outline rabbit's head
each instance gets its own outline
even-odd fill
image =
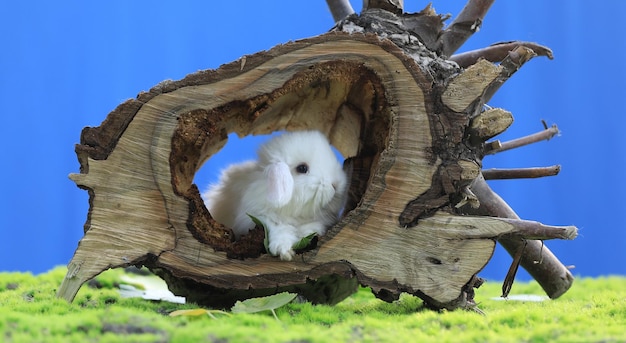
[[[258,152],[260,165],[264,168],[267,185],[267,200],[272,207],[285,209],[293,215],[312,216],[317,216],[327,211],[338,213],[343,203],[342,198],[345,192],[347,180],[341,164],[337,159],[326,137],[318,131],[297,131],[283,134],[272,139],[263,145]]]

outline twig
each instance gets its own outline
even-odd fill
[[[542,241],[532,240],[528,240],[520,265],[539,283],[549,297],[553,299],[558,297],[565,293],[571,286],[574,279],[571,273],[546,246],[544,246]],[[482,215],[503,218],[520,219],[517,215],[504,200],[491,189],[483,178],[479,176],[471,185],[471,189],[478,198],[480,202],[480,207],[476,209],[466,206],[462,208],[463,212],[469,214]],[[521,237],[508,236],[498,237],[498,241],[513,257],[524,242]],[[541,264],[536,262],[541,260]]]
[[[502,287],[502,293],[501,298],[507,298],[509,294],[511,289],[520,264],[525,249],[527,245],[527,241],[523,239],[523,242],[513,257],[513,260],[511,265],[504,280]]]
[[[439,39],[439,41],[442,47],[442,55],[447,56],[451,56],[457,49],[461,47],[470,36],[479,30],[485,16],[491,6],[495,0],[469,0],[459,14],[449,26],[444,31]]]
[[[354,13],[355,13],[349,1],[350,0],[326,0],[327,4],[335,22],[337,23],[346,17]]]
[[[529,42],[513,41],[509,42],[497,43],[487,47],[462,53],[453,55],[449,59],[457,63],[461,67],[465,68],[476,63],[478,59],[483,58],[491,62],[499,62],[508,56],[508,53],[519,46],[523,46],[531,49],[539,56],[546,56],[550,59],[553,59],[552,51],[546,47],[535,43]]]
[[[509,236],[518,236],[526,239],[537,240],[564,239],[571,240],[577,237],[578,229],[574,226],[555,226],[547,225],[534,221],[509,218],[500,218],[498,219],[509,223],[515,227],[515,231],[498,238]]]
[[[560,171],[560,165],[553,165],[555,166],[542,167],[526,168],[504,169],[498,169],[494,168],[492,169],[482,170],[483,177],[487,180],[519,179],[528,178],[537,178],[549,176],[553,176],[557,175]]]
[[[502,142],[500,148],[484,152],[487,154],[495,154],[504,151],[516,148],[534,143],[541,141],[550,139],[559,133],[559,131],[556,125],[553,126],[545,129],[545,130],[523,137],[506,142]]]

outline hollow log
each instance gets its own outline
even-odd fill
[[[109,268],[133,265],[146,266],[164,278],[173,292],[197,303],[225,308],[237,300],[289,290],[299,292],[314,303],[337,303],[353,292],[358,284],[368,286],[381,300],[394,301],[403,291],[421,297],[430,307],[454,309],[473,305],[473,287],[480,285],[476,275],[490,259],[498,238],[571,239],[576,236],[576,227],[555,227],[518,219],[464,215],[457,208],[468,202],[478,207],[481,199],[472,193],[469,185],[480,176],[485,140],[506,129],[511,121],[507,111],[483,112],[483,104],[512,73],[534,55],[533,50],[520,46],[498,65],[482,60],[464,69],[425,50],[422,55],[398,46],[398,42],[369,33],[330,32],[319,36],[281,45],[211,70],[194,73],[181,80],[164,82],[115,109],[99,127],[85,128],[76,149],[81,171],[69,177],[90,195],[90,207],[84,233],[57,295],[71,301],[83,283]],[[202,164],[226,144],[230,132],[242,136],[315,128],[324,133],[344,157],[351,170],[349,197],[342,220],[292,261],[286,262],[263,252],[263,231],[258,228],[236,241],[230,229],[216,222],[205,207],[193,177]]]

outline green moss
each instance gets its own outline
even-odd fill
[[[424,309],[420,299],[405,294],[395,303],[386,303],[377,299],[365,288],[336,306],[314,305],[307,303],[291,303],[276,310],[279,322],[268,311],[254,314],[236,314],[212,319],[208,316],[190,317],[171,317],[166,315],[175,310],[198,308],[193,304],[179,304],[120,297],[117,286],[124,271],[117,270],[105,272],[90,286],[83,286],[72,304],[55,297],[56,290],[65,274],[65,268],[57,268],[47,273],[36,276],[25,273],[0,273],[0,342],[118,342],[122,341],[143,342],[188,342],[192,341],[225,342],[327,342],[331,341],[394,342],[404,341],[469,342],[516,342],[595,341],[618,342],[626,340],[626,277],[581,278],[576,280],[571,290],[558,300],[533,302],[492,300],[499,296],[501,284],[497,282],[488,282],[477,291],[476,299],[485,315],[467,311],[449,311],[435,312]],[[511,294],[544,294],[535,282],[515,284]]]

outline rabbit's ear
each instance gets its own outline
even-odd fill
[[[268,186],[267,200],[276,207],[281,207],[287,204],[290,200],[292,196],[294,183],[289,166],[283,162],[276,162],[266,166],[265,173],[267,178]]]

